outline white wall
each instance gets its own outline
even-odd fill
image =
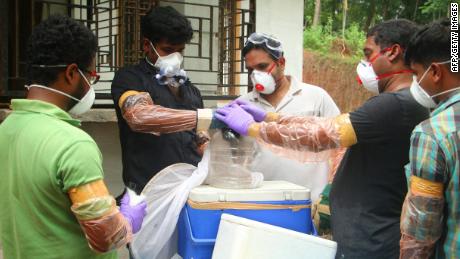
[[[256,0],[256,31],[270,34],[280,39],[283,45],[286,61],[286,74],[292,75],[296,77],[300,80],[302,79],[303,53],[303,0]]]

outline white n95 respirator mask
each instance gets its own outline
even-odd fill
[[[364,86],[367,90],[375,94],[379,94],[379,88],[378,84],[379,80],[384,78],[393,76],[394,75],[405,73],[411,73],[414,71],[408,69],[397,71],[387,73],[383,74],[377,75],[374,70],[371,62],[363,60],[361,60],[356,69],[358,75],[357,78],[358,82]]]
[[[365,61],[366,60],[361,60],[358,64],[356,69],[358,77],[357,78],[359,83],[363,85],[367,90],[375,94],[379,94],[378,82],[379,80],[372,66],[371,62]]]
[[[80,100],[68,94],[53,88],[48,87],[43,85],[37,84],[26,85],[25,87],[28,89],[35,87],[45,89],[65,96],[77,102],[68,112],[71,114],[76,115],[80,115],[85,113],[90,110],[90,109],[94,103],[95,99],[95,93],[94,88],[93,88],[88,80],[79,69],[78,70],[84,81],[88,84],[89,88],[89,89],[85,94]]]
[[[425,77],[429,70],[430,70],[431,66],[423,73],[423,74],[418,82],[417,79],[415,75],[413,75],[413,80],[410,87],[410,91],[415,100],[421,105],[427,108],[431,109],[436,107],[437,105],[433,98],[450,92],[455,91],[460,89],[460,87],[456,87],[430,96],[421,86],[420,84]],[[439,64],[446,64],[452,62],[449,60],[447,61],[436,63]]]
[[[154,65],[152,65],[156,67],[163,70],[174,71],[180,71],[181,69],[181,65],[183,61],[183,57],[179,52],[175,52],[170,54],[166,56],[160,56],[159,54],[153,45],[151,41],[150,44],[152,48],[158,57]]]
[[[412,70],[407,69],[398,71],[390,72],[378,75],[376,74],[372,64],[379,57],[383,55],[382,54],[392,49],[389,47],[382,50],[376,55],[368,61],[362,59],[358,64],[356,69],[357,73],[357,78],[358,82],[364,86],[367,90],[375,94],[379,94],[379,87],[378,83],[380,79],[390,77],[397,74],[408,73],[412,73]]]
[[[274,78],[271,73],[275,66],[275,64],[273,64],[273,65],[267,72],[256,70],[252,72],[250,77],[253,85],[256,90],[257,91],[263,94],[271,94],[275,91],[276,87],[276,82]]]

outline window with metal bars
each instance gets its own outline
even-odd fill
[[[184,67],[193,83],[199,87],[204,97],[215,98],[225,95],[238,95],[239,88],[247,86],[248,81],[240,51],[247,36],[255,30],[255,0],[244,0],[240,1],[230,0],[8,0],[0,2],[0,29],[0,102],[8,102],[9,98],[25,97],[25,52],[27,40],[34,26],[52,14],[60,14],[67,15],[83,23],[94,32],[98,39],[99,48],[96,57],[96,64],[97,70],[101,77],[100,83],[96,85],[97,100],[105,99],[110,100],[110,84],[115,71],[122,66],[137,63],[143,56],[141,45],[142,41],[140,33],[140,18],[154,5],[171,5],[186,16],[190,21],[194,30],[194,36],[184,53]]]

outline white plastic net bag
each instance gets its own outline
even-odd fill
[[[154,176],[145,187],[142,193],[146,198],[147,206],[147,214],[143,222],[141,230],[135,235],[131,244],[131,250],[135,259],[169,259],[174,256],[177,251],[177,235],[174,235],[180,213],[187,200],[189,193],[193,188],[202,184],[207,176],[208,172],[208,165],[210,157],[209,150],[206,150],[202,160],[197,167],[189,164],[181,163],[172,165],[164,169]]]

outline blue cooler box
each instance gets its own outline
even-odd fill
[[[310,192],[307,188],[284,181],[265,181],[261,187],[254,189],[223,189],[205,185],[194,188],[190,193],[189,200],[182,210],[179,218],[178,227],[179,236],[178,241],[179,254],[185,259],[211,259],[222,213],[230,214],[304,233],[317,235],[311,219],[311,209]]]

